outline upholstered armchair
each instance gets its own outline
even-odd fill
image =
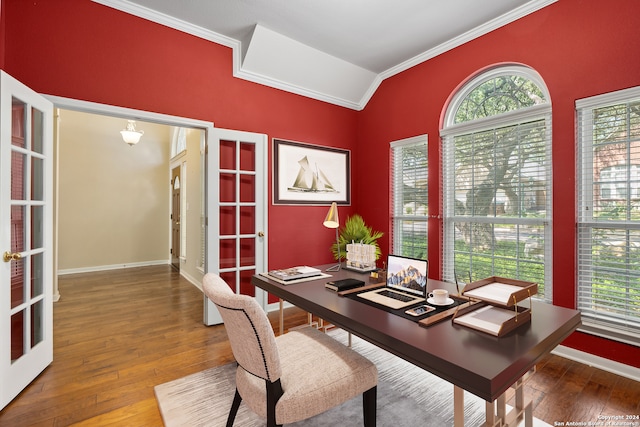
[[[298,329],[276,337],[266,315],[255,299],[249,296],[235,294],[217,274],[207,273],[203,281],[205,294],[217,307],[222,317],[237,365],[236,378],[236,391],[227,422],[227,427],[231,427],[242,400],[255,413],[266,420],[269,427],[279,426],[312,417],[362,394],[364,426],[376,426],[376,411],[377,369],[372,362],[317,329],[310,327]]]

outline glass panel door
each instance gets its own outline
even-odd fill
[[[266,253],[266,202],[267,198],[266,151],[267,139],[265,135],[229,130],[215,129],[215,147],[209,147],[207,203],[208,208],[207,271],[217,272],[230,286],[235,292],[256,297],[262,306],[266,308],[266,294],[251,284],[251,277],[257,273],[264,272],[267,266]],[[205,316],[205,323],[210,324],[219,323],[216,319],[207,321]],[[211,303],[207,309],[217,310]]]
[[[0,270],[0,340],[10,345],[0,347],[0,409],[4,407],[52,361],[52,286],[53,272],[51,247],[52,203],[52,186],[53,176],[51,159],[53,107],[51,103],[2,71],[0,106],[1,133],[0,150],[0,249],[3,255]]]

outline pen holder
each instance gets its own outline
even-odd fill
[[[380,270],[372,271],[370,274],[369,279],[369,283],[374,284],[381,283],[385,283],[386,281],[387,274],[386,270],[384,270],[378,269]]]

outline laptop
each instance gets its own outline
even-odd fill
[[[427,284],[428,261],[424,260],[389,254],[387,261],[387,280],[386,287],[360,293],[357,296],[393,309],[400,309],[425,300],[425,292]]]

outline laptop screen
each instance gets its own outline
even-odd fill
[[[388,255],[387,270],[387,286],[415,294],[420,296],[424,296],[425,287],[427,283],[428,261],[395,255]]]

